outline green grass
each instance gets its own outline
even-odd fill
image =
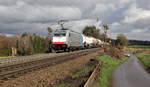
[[[150,53],[137,53],[136,55],[142,62],[146,67],[150,67]]]
[[[150,49],[150,44],[149,46],[141,45],[130,45],[132,46],[128,46],[126,47],[131,48],[142,49]]]
[[[87,66],[82,69],[78,71],[73,73],[72,76],[72,78],[79,78],[84,75],[88,72],[93,68],[95,67],[93,66]]]
[[[9,58],[12,56],[0,56],[0,59]]]
[[[126,58],[121,59],[123,60],[119,60],[115,58],[113,58],[109,56],[105,55],[105,56],[98,57],[98,60],[102,62],[102,65],[99,79],[98,86],[96,87],[108,87],[110,79],[111,79],[113,70],[118,66],[124,62],[124,61],[128,59]]]

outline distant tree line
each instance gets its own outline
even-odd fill
[[[150,41],[146,41],[138,40],[129,40],[129,45],[150,45]]]
[[[150,45],[150,41],[146,41],[138,40],[128,40],[128,45]],[[116,45],[117,45],[118,41],[117,43],[117,40],[113,39],[111,39],[113,44]]]

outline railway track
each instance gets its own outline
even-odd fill
[[[10,78],[17,77],[19,75],[25,74],[30,72],[44,68],[50,66],[58,64],[72,59],[81,57],[82,56],[86,55],[90,53],[92,53],[100,49],[98,48],[93,48],[95,49],[90,49],[81,51],[73,52],[74,53],[69,53],[65,55],[58,56],[50,58],[46,58],[38,60],[31,61],[27,62],[20,63],[11,65],[3,66],[0,67],[0,80],[2,80]]]
[[[16,63],[21,62],[25,62],[39,59],[44,58],[56,56],[67,54],[66,52],[64,53],[59,53],[59,55],[56,53],[47,53],[39,54],[24,56],[19,56],[12,58],[13,57],[5,58],[0,59],[0,66],[7,65],[15,64]]]

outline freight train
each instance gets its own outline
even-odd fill
[[[88,37],[80,33],[67,29],[60,29],[53,32],[52,46],[52,50],[56,52],[57,51],[71,51],[80,49],[84,49],[96,47],[100,46],[100,45],[104,43],[100,40],[92,37]]]

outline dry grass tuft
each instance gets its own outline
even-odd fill
[[[120,47],[109,46],[105,46],[104,48],[104,52],[108,55],[110,55],[112,57],[119,59],[123,58],[123,54],[124,54],[122,47],[118,46]]]

